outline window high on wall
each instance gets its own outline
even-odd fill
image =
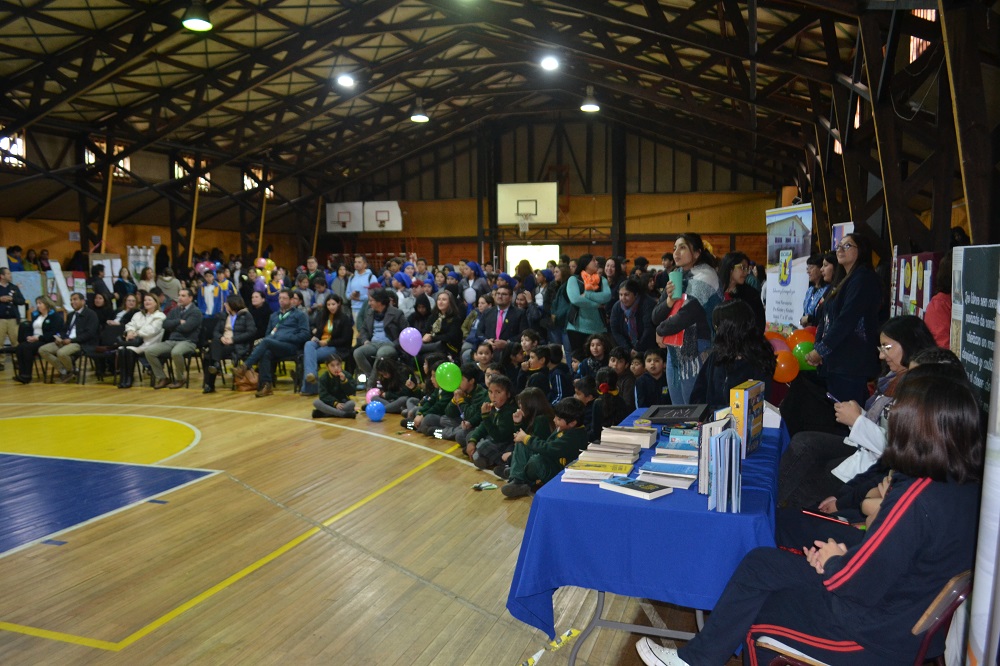
[[[23,131],[10,134],[4,134],[2,125],[0,128],[0,148],[4,152],[0,152],[0,159],[5,166],[20,168],[25,168],[25,139]]]
[[[113,173],[115,179],[122,180],[130,180],[130,157],[125,156],[115,162]],[[91,165],[96,165],[98,161],[97,153],[89,147],[84,147],[84,159],[86,164]],[[100,152],[102,158],[108,154],[107,145],[104,140],[96,139],[92,139],[91,142],[96,149]],[[113,147],[113,155],[117,155],[125,149],[125,144],[115,143]]]
[[[244,190],[249,191],[257,189],[260,185],[264,183],[264,172],[263,167],[250,167],[243,175]],[[265,190],[265,196],[269,199],[273,199],[275,194],[273,186],[268,185]]]
[[[195,169],[196,162],[194,157],[189,155],[182,155],[173,165],[174,179],[179,180],[185,178]],[[200,160],[201,175],[197,178],[198,187],[201,191],[206,193],[211,191],[211,173],[206,170],[207,164],[206,160]]]
[[[910,36],[910,49],[909,62],[914,62],[930,45],[929,41]],[[936,22],[937,18],[935,9],[913,9],[912,14],[917,17],[932,22]]]

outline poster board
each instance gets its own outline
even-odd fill
[[[942,255],[938,253],[927,252],[918,254],[898,255],[894,257],[891,316],[912,315],[923,317],[933,295],[935,281]]]
[[[835,248],[845,236],[854,232],[854,228],[855,226],[853,221],[851,221],[832,225],[832,244],[831,251],[835,251]]]
[[[50,266],[51,270],[46,274],[49,279],[49,294],[59,307],[65,309],[69,307],[70,297],[70,290],[60,265],[58,261],[50,260]]]
[[[803,311],[803,305],[808,286],[806,263],[811,251],[813,213],[811,204],[803,204],[766,211],[767,248],[766,317],[768,323],[777,326],[789,326],[798,327]]]
[[[953,350],[960,358],[985,412],[989,407],[994,355],[994,342],[998,302],[998,280],[1000,276],[1000,245],[958,247],[953,249],[952,314],[951,344]]]
[[[25,305],[19,308],[21,317],[26,318],[26,311],[29,312],[34,309],[35,300],[45,293],[46,286],[42,273],[35,271],[19,271],[11,273],[11,282],[17,286],[25,300]]]
[[[89,267],[92,269],[94,265],[100,264],[104,266],[104,272],[105,276],[103,279],[109,290],[113,292],[114,282],[117,278],[122,266],[122,260],[120,254],[104,253],[91,253],[89,256]]]

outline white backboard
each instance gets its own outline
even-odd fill
[[[531,214],[530,225],[555,225],[558,221],[558,182],[544,182],[542,183],[507,184],[497,184],[498,225],[516,225],[522,221],[521,214]]]
[[[339,202],[337,203],[327,203],[326,208],[327,219],[326,228],[327,233],[358,233],[364,230],[363,221],[363,202]]]
[[[373,201],[364,203],[364,231],[377,232],[402,231],[402,216],[398,201]]]

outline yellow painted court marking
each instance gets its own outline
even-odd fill
[[[20,454],[122,463],[151,464],[161,462],[197,444],[201,436],[200,431],[187,423],[163,417],[132,415],[76,414],[0,418],[0,453]]]
[[[241,580],[323,530],[319,527],[314,527],[300,535],[222,581],[141,628],[132,634],[117,642],[104,641],[66,633],[46,630],[12,623],[0,622],[0,630],[4,630],[89,647],[112,651],[120,651],[156,630],[177,617]],[[322,527],[327,527],[352,513],[459,448],[458,444],[417,466],[321,523]]]

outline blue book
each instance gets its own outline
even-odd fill
[[[658,456],[665,455],[676,457],[689,458],[697,458],[699,449],[699,444],[697,438],[692,439],[671,437],[669,440],[660,439],[653,454]]]
[[[698,477],[698,466],[683,462],[648,462],[640,467],[640,471],[658,474],[663,474],[694,479]]]

